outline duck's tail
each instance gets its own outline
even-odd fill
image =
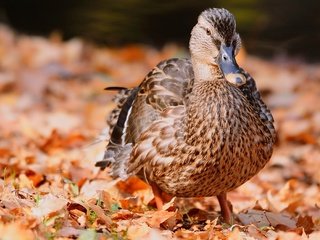
[[[125,138],[125,128],[130,112],[133,103],[139,90],[139,87],[128,89],[120,87],[109,87],[105,90],[116,90],[120,92],[115,96],[114,100],[117,104],[117,106],[112,112],[107,121],[110,127],[110,134],[111,136],[105,152],[103,160],[96,163],[96,166],[101,168],[102,170],[107,167],[111,167],[112,176],[116,177],[127,178],[126,171],[126,164],[129,158],[132,147],[132,143],[126,143]]]

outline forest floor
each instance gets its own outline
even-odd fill
[[[52,35],[49,39],[17,35],[2,25],[0,31],[0,239],[20,240],[27,239],[217,239],[320,239],[320,65],[312,65],[281,58],[268,61],[241,52],[238,61],[255,79],[264,99],[273,113],[278,134],[278,138],[271,162],[255,177],[237,189],[229,193],[235,215],[235,223],[231,226],[222,223],[216,198],[174,199],[179,210],[172,210],[172,203],[167,204],[163,210],[158,211],[149,204],[153,197],[150,187],[134,177],[125,182],[110,179],[106,171],[100,172],[93,164],[102,158],[106,142],[104,133],[109,132],[105,120],[107,115],[113,107],[112,94],[102,90],[108,86],[136,86],[154,65],[163,59],[186,56],[186,50],[175,45],[168,45],[159,51],[151,47],[134,45],[115,49],[96,47],[77,39],[64,42],[57,35]]]

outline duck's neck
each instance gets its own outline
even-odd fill
[[[208,64],[202,61],[200,61],[197,59],[192,58],[191,60],[192,62],[194,72],[195,82],[196,83],[201,81],[205,81],[212,80],[222,77],[222,74],[218,66],[216,65]]]

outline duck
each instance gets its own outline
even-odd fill
[[[190,57],[185,59],[174,58],[162,61],[148,73],[139,86],[131,89],[119,88],[118,105],[112,113],[109,119],[111,135],[102,161],[97,162],[96,166],[102,169],[108,168],[112,177],[125,180],[131,176],[137,176],[149,184],[154,192],[156,207],[160,210],[168,198],[164,196],[187,198],[217,196],[223,220],[227,223],[233,222],[232,204],[227,200],[227,193],[245,183],[263,169],[271,157],[276,136],[272,114],[262,99],[254,79],[238,65],[235,58],[241,47],[241,39],[236,30],[236,19],[228,10],[221,8],[211,8],[203,11],[199,16],[196,24],[192,29],[189,43]]]

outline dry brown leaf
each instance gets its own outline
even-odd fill
[[[160,224],[161,224],[170,218],[176,215],[176,212],[170,212],[162,210],[158,211],[146,212],[145,215],[147,218],[147,223],[150,227],[155,228],[160,228]]]
[[[120,181],[117,183],[117,187],[122,191],[127,193],[132,194],[136,191],[143,190],[149,188],[149,185],[145,183],[145,182],[141,180],[137,177],[130,177],[128,180],[124,181]]]
[[[112,215],[112,220],[116,221],[119,220],[126,220],[132,218],[134,218],[136,215],[132,212],[131,211],[122,209],[117,212],[113,214]]]
[[[66,148],[66,149],[75,147],[79,147],[84,143],[85,137],[82,135],[78,133],[70,133],[70,134],[66,136],[61,136],[56,129],[54,129],[51,134],[51,136],[40,146],[40,150],[41,149],[47,153],[51,153],[59,149]]]
[[[142,223],[138,225],[130,225],[127,231],[127,235],[129,239],[147,239],[146,237],[149,232],[150,232],[151,229],[146,223]]]
[[[107,216],[103,209],[101,207],[89,202],[88,203],[87,201],[86,206],[92,209],[96,214],[99,219],[105,224],[108,229],[111,229],[112,222],[111,217]]]
[[[320,239],[320,231],[316,231],[318,232],[312,232],[309,236],[309,240],[316,240]]]
[[[33,198],[33,196],[27,192],[16,190],[13,185],[14,184],[3,184],[0,193],[1,206],[2,206],[6,209],[12,210],[17,209],[30,208],[34,206],[35,204]]]
[[[172,232],[163,230],[161,231],[157,229],[151,229],[146,236],[146,239],[150,239],[165,240],[175,239],[174,237],[173,239],[173,234]]]
[[[267,238],[265,234],[266,233],[264,233],[259,229],[255,226],[251,225],[249,225],[246,231],[247,231],[249,236],[253,237],[255,239],[263,240],[267,240]]]
[[[304,143],[316,144],[316,139],[314,135],[312,133],[312,129],[311,122],[307,120],[286,120],[282,125],[280,131],[282,131],[282,136],[283,136],[289,141],[300,141]]]
[[[277,238],[275,239],[280,240],[308,240],[308,238],[305,234],[301,236],[301,235],[294,232],[287,232],[281,231],[277,233]]]
[[[206,240],[210,239],[219,240],[226,240],[227,238],[225,234],[220,231],[213,231],[209,232],[207,231],[195,232],[190,230],[180,229],[179,230],[175,232],[175,237],[179,239],[193,239]]]
[[[240,213],[239,212],[238,217],[243,224],[248,225],[252,224],[260,228],[263,227],[270,227],[268,226],[276,227],[280,225],[283,225],[290,229],[296,228],[296,221],[291,218],[288,216],[278,213],[274,213],[265,211],[257,210],[249,210],[245,213]]]
[[[26,228],[18,222],[14,223],[12,223],[6,224],[0,223],[0,235],[2,240],[31,240],[35,239],[35,237],[30,229]]]
[[[298,206],[302,204],[303,197],[302,193],[297,193],[296,191],[298,186],[297,181],[292,179],[287,182],[280,191],[272,190],[274,191],[268,191],[267,196],[267,200],[269,204],[269,208],[271,211],[280,212],[284,210],[286,210],[290,212],[294,212]]]
[[[108,192],[105,191],[101,191],[100,194],[99,198],[100,198],[104,205],[104,208],[110,211],[111,211],[112,205],[114,202],[115,201]]]
[[[132,210],[135,208],[137,208],[138,202],[138,198],[136,197],[129,197],[125,199],[120,199],[119,201],[121,205],[121,206],[123,209]]]
[[[8,158],[12,156],[14,156],[14,154],[9,150],[11,149],[5,148],[0,148],[0,158]]]
[[[68,202],[66,199],[55,196],[50,193],[49,194],[42,196],[37,206],[33,207],[31,210],[33,215],[39,218],[45,217],[47,215],[55,212],[60,210],[66,206]]]
[[[115,188],[115,186],[118,180],[113,181],[107,180],[94,180],[92,181],[86,181],[81,188],[80,193],[81,197],[88,200],[95,197],[98,197],[100,192],[102,191],[106,191],[113,197],[117,198],[118,194],[119,196],[118,189]]]
[[[241,233],[240,231],[236,226],[236,229],[235,227],[229,235],[228,235],[227,239],[230,240],[244,240],[246,236],[245,235],[242,231]]]
[[[43,183],[45,179],[44,175],[37,173],[31,170],[27,170],[26,172],[26,176],[32,181],[34,187],[39,187],[39,185]]]
[[[81,205],[77,203],[69,203],[67,207],[67,209],[69,212],[69,216],[77,222],[81,227],[85,227],[86,219],[87,209]]]
[[[208,212],[200,209],[194,208],[192,209],[190,209],[186,215],[188,216],[189,221],[197,223],[200,222],[206,221],[209,217],[209,216]]]
[[[299,216],[298,220],[297,221],[297,227],[303,227],[303,228],[305,232],[305,233],[309,234],[313,231],[314,225],[314,221],[313,223],[312,217],[308,216]]]
[[[67,226],[69,227],[64,227],[60,229],[57,233],[58,236],[62,237],[66,237],[66,238],[74,236],[76,236],[76,237],[80,235],[84,230],[83,230],[73,227]]]
[[[75,183],[79,186],[77,187],[82,187],[86,180],[91,178],[93,174],[92,175],[92,170],[81,166],[77,166],[76,164],[78,164],[78,161],[74,161],[72,162],[76,162],[71,165],[69,169],[70,179]]]

